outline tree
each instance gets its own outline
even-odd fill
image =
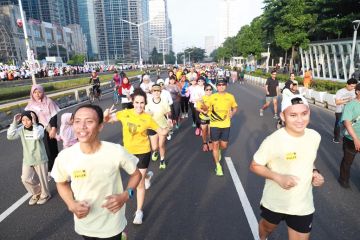
[[[83,65],[85,60],[85,55],[79,55],[81,54],[72,56],[70,60],[68,60],[67,64],[70,65],[74,66],[75,65]]]
[[[197,48],[198,47],[194,47],[192,48],[188,48],[183,51],[187,54],[184,56],[188,57],[190,53],[190,61],[193,62],[198,62],[202,61],[205,57],[205,49]]]
[[[151,59],[149,59],[152,64],[161,64],[163,62],[162,59],[162,54],[158,53],[157,49],[155,48],[157,47],[154,47],[151,53],[150,58]]]

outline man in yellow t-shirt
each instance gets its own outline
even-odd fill
[[[233,95],[226,92],[226,81],[222,79],[218,80],[216,85],[217,89],[217,93],[211,95],[208,102],[205,102],[205,104],[208,109],[208,114],[210,117],[210,138],[213,144],[213,155],[216,166],[215,172],[217,176],[223,176],[222,166],[220,165],[221,155],[221,151],[227,148],[229,137],[231,121],[232,116],[236,113],[237,109],[237,104]]]
[[[288,227],[289,239],[300,239],[305,240],[310,238],[314,208],[313,197],[312,190],[313,186],[321,186],[324,182],[324,178],[316,168],[314,164],[321,138],[320,134],[314,130],[306,128],[309,123],[310,117],[310,108],[305,98],[300,95],[296,95],[282,100],[282,111],[280,115],[281,119],[285,122],[285,127],[278,130],[273,133],[264,140],[258,150],[254,155],[250,170],[266,179],[265,185],[261,202],[261,219],[259,223],[259,236],[261,240],[265,240],[283,219]]]

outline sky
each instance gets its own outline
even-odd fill
[[[205,48],[205,36],[213,36],[218,39],[219,25],[219,2],[225,0],[167,0],[169,17],[172,24],[172,32],[173,50],[175,53],[180,52],[187,48],[196,47]],[[248,24],[256,17],[262,14],[263,0],[233,0],[240,2],[241,6],[238,10],[239,28],[240,31],[241,26]]]

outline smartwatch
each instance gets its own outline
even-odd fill
[[[134,190],[132,188],[128,188],[127,190],[129,198],[130,199],[132,199],[134,195]]]

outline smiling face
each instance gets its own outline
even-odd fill
[[[310,111],[309,107],[303,104],[296,104],[286,108],[281,114],[281,118],[285,123],[285,128],[288,133],[292,136],[299,136],[303,135],[305,129],[309,123],[310,119]]]
[[[145,106],[145,98],[142,96],[138,95],[134,97],[133,102],[134,109],[137,114],[140,114],[144,112]]]
[[[85,108],[85,107],[76,111],[75,116],[74,114],[73,127],[74,131],[77,138],[80,143],[94,143],[100,140],[98,139],[99,134],[103,127],[103,124],[100,124],[99,121],[96,111],[90,108]]]

